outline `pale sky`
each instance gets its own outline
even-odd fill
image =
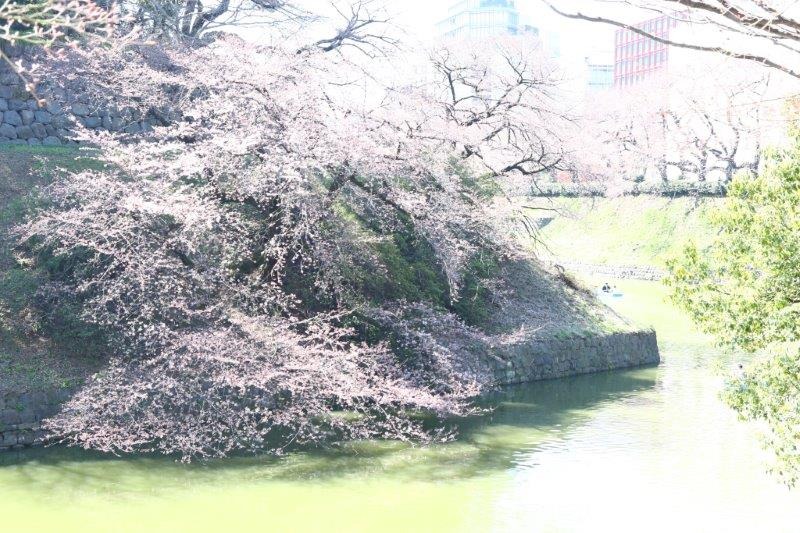
[[[605,25],[573,20],[562,17],[552,11],[539,0],[516,0],[516,5],[520,13],[520,22],[537,27],[544,39],[556,36],[563,60],[569,62],[582,62],[587,55],[596,62],[612,62],[614,29]],[[437,35],[435,24],[446,17],[448,8],[457,0],[385,0],[384,3],[396,24],[408,32],[410,38],[416,38],[424,42],[432,41]],[[330,8],[331,0],[298,0],[312,12],[329,15],[332,21],[337,21],[336,13]],[[591,0],[570,0],[561,4],[573,9],[585,8],[597,4]],[[645,13],[641,18],[648,18]]]
[[[539,28],[542,35],[553,34],[557,35],[560,49],[564,58],[582,58],[589,55],[593,60],[598,56],[607,55],[606,60],[610,62],[613,49],[614,29],[608,26],[572,20],[559,16],[538,0],[517,0],[516,4],[522,24],[529,24]],[[453,0],[402,0],[390,3],[390,8],[396,11],[399,23],[422,39],[432,38],[436,35],[435,24],[446,17],[448,7],[456,2]],[[571,0],[569,4],[570,8],[576,9],[587,3],[581,0]]]
[[[569,73],[586,72],[585,61],[587,57],[591,63],[613,63],[614,36],[615,26],[569,19],[554,12],[541,0],[514,0],[520,13],[520,23],[538,27],[546,48],[553,49],[553,42],[557,42],[559,56],[558,62],[564,73],[571,77]],[[375,5],[385,5],[394,24],[404,30],[402,40],[409,44],[429,44],[437,38],[436,23],[446,17],[448,10],[458,0],[375,0]],[[623,0],[549,0],[563,10],[591,15],[599,15],[631,23],[641,22],[654,16],[653,11],[635,7]],[[775,53],[785,53],[782,49],[738,35],[726,35],[710,32],[704,36],[710,38],[708,44],[730,46],[738,51],[752,53],[757,52],[780,59]],[[328,23],[337,26],[341,18],[332,7],[332,3],[345,7],[349,0],[293,0],[309,11],[326,17]],[[695,40],[699,36],[690,28],[691,38],[682,40]],[[796,8],[800,13],[800,5]]]

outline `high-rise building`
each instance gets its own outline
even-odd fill
[[[591,62],[588,57],[586,60],[587,78],[587,88],[590,90],[602,90],[611,88],[614,84],[614,65],[609,63],[599,63]]]
[[[665,73],[668,65],[670,51],[667,45],[653,39],[644,36],[629,29],[618,29],[615,34],[614,86],[619,87],[630,86],[659,74]],[[664,15],[636,24],[635,27],[655,36],[669,40],[670,34],[677,27],[677,19]]]
[[[515,35],[525,33],[532,33],[538,36],[538,29],[534,27],[520,24],[520,16],[515,4],[514,0],[461,0],[450,7],[446,18],[437,24],[438,34],[447,39],[483,38],[506,34]]]

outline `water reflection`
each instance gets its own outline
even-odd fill
[[[765,472],[768,458],[760,449],[754,429],[737,421],[716,395],[722,380],[716,369],[728,358],[664,305],[655,286],[631,284],[624,287],[628,314],[660,320],[659,338],[664,362],[656,367],[581,376],[507,388],[487,400],[494,409],[488,414],[461,422],[456,442],[420,448],[395,442],[358,442],[327,450],[299,450],[282,457],[244,457],[187,465],[156,457],[115,458],[73,449],[53,448],[0,455],[0,524],[31,527],[32,516],[41,530],[107,531],[112,523],[119,531],[244,530],[400,531],[796,531],[800,518],[800,496],[785,489]]]
[[[148,456],[121,459],[110,455],[64,447],[22,450],[0,455],[0,467],[17,470],[23,477],[23,483],[36,491],[47,492],[76,478],[85,489],[101,491],[125,491],[118,481],[117,469],[124,468],[127,476],[136,475],[138,485],[149,478],[162,490],[169,490],[177,485],[215,480],[218,476],[235,477],[241,480],[318,480],[391,471],[397,475],[420,481],[454,480],[485,475],[493,470],[505,470],[513,466],[518,452],[547,444],[572,426],[584,423],[605,403],[621,401],[656,385],[656,368],[579,376],[510,387],[493,395],[484,403],[491,409],[488,414],[473,417],[458,424],[458,438],[456,442],[425,447],[417,447],[402,443],[368,441],[352,443],[329,449],[293,452],[283,457],[264,456],[240,457],[183,465],[168,458]]]

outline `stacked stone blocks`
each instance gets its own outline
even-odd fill
[[[499,385],[515,384],[547,379],[647,365],[659,364],[660,360],[655,332],[652,329],[628,332],[618,332],[601,335],[594,334],[554,336],[540,339],[534,339],[506,348],[494,354],[493,367],[495,383]]]
[[[0,393],[0,451],[22,448],[45,443],[46,434],[41,427],[41,422],[45,419],[56,414],[63,403],[71,397],[75,390],[70,388],[60,388],[51,390],[20,393]]]
[[[40,107],[36,100],[26,91],[23,83],[15,73],[6,70],[0,72],[0,142],[34,145],[59,145],[68,140],[69,117],[55,102]]]
[[[74,128],[79,124],[91,130],[103,130],[133,134],[149,131],[153,125],[164,124],[163,118],[152,116],[143,117],[131,107],[121,108],[100,106],[93,103],[83,94],[69,94],[57,88],[49,88],[45,85],[40,88],[41,96],[45,97],[45,105],[40,105],[26,89],[24,83],[14,71],[0,65],[0,143],[36,145],[51,145],[74,144]]]

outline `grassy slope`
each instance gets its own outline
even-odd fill
[[[37,187],[44,185],[60,172],[97,167],[98,163],[76,148],[68,147],[34,147],[0,144],[0,391],[45,389],[55,386],[70,386],[79,381],[96,366],[97,362],[87,355],[83,337],[65,332],[42,331],[41,324],[30,304],[40,284],[40,276],[38,272],[22,268],[13,257],[13,238],[9,233],[9,229],[24,219],[30,209]],[[68,317],[68,322],[75,317]]]
[[[713,229],[704,216],[718,199],[667,198],[659,197],[639,196],[595,199],[581,198],[543,199],[532,202],[538,206],[553,209],[550,214],[540,211],[542,217],[553,217],[552,221],[542,228],[540,237],[547,249],[540,246],[536,249],[543,257],[584,263],[616,265],[643,265],[663,267],[666,259],[679,251],[683,244],[690,239],[702,246],[713,234]]]
[[[454,313],[469,325],[475,326],[488,333],[503,335],[527,330],[529,336],[539,337],[602,334],[614,331],[627,331],[631,326],[611,310],[598,303],[591,291],[581,287],[571,288],[558,275],[524,259],[500,261],[490,253],[480,254],[473,259],[466,271],[459,296],[455,301],[451,300],[447,281],[437,265],[434,252],[426,242],[399,228],[392,234],[377,234],[345,209],[342,215],[349,225],[352,239],[374,243],[374,250],[383,266],[382,270],[366,269],[355,260],[348,273],[355,294],[369,304],[377,305],[394,300],[404,300],[410,302],[425,302]],[[501,291],[507,294],[501,299],[488,280],[495,277],[503,278],[504,282]]]

